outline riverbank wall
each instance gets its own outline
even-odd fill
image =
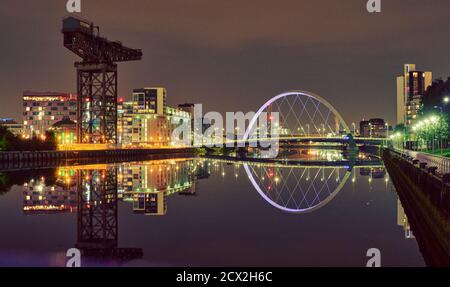
[[[121,149],[101,150],[63,151],[33,151],[29,152],[25,151],[0,152],[0,170],[39,168],[56,166],[61,165],[72,165],[96,163],[111,163],[125,161],[141,160],[162,158],[194,156],[197,151],[195,148],[175,148],[171,149]]]
[[[450,266],[450,174],[440,175],[436,174],[436,167],[431,166],[407,155],[390,150],[383,150],[382,156],[384,163],[396,189],[401,202],[412,228],[422,254],[428,266]]]

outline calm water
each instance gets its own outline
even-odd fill
[[[65,250],[76,246],[98,256],[84,258],[83,265],[168,266],[366,266],[366,251],[373,247],[381,249],[383,266],[424,266],[424,261],[395,191],[382,165],[366,167],[330,166],[305,166],[244,163],[233,163],[217,160],[182,158],[117,164],[70,167],[21,173],[1,173],[0,180],[4,187],[0,199],[0,266],[65,266]],[[306,153],[301,153],[301,158],[336,160],[336,154],[311,152],[311,157]],[[105,255],[100,259],[99,252]]]

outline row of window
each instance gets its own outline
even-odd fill
[[[23,105],[25,107],[38,107],[43,106],[41,107],[48,106],[60,106],[58,107],[67,106],[76,106],[77,104],[77,102],[71,101],[67,102],[42,102],[42,105],[41,102],[24,102]]]
[[[54,111],[62,110],[65,111],[69,110],[76,111],[77,109],[77,107],[69,107],[66,106],[62,107],[51,107],[50,109],[39,107],[39,109],[35,109],[28,107],[27,107],[25,112],[36,111],[40,112],[41,111],[49,111],[47,110]]]
[[[66,115],[64,114],[73,115],[77,115],[77,112],[74,112],[72,111],[68,113],[58,112],[54,113],[50,112],[42,112],[42,115],[52,116],[53,115]],[[25,112],[24,111],[23,116],[37,116],[41,115],[41,112],[35,112],[29,113]]]

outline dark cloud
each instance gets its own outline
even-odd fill
[[[382,0],[383,12],[374,16],[365,11],[366,0],[277,0],[244,1],[240,0],[141,0],[120,1],[116,0],[82,0],[83,16],[91,19],[101,26],[101,33],[114,40],[118,39],[130,46],[144,49],[144,59],[139,62],[120,64],[120,94],[127,96],[133,87],[160,85],[167,86],[169,93],[169,102],[173,104],[186,101],[203,102],[207,109],[228,111],[257,109],[263,101],[280,92],[292,89],[311,90],[328,99],[343,115],[348,122],[356,121],[363,117],[384,117],[391,121],[395,118],[395,95],[394,76],[401,71],[401,65],[406,62],[416,63],[422,69],[433,70],[436,78],[450,75],[449,38],[446,34],[450,27],[447,14],[450,9],[450,0]],[[0,84],[2,91],[0,102],[0,116],[20,117],[21,108],[20,95],[25,89],[68,91],[75,91],[75,71],[72,63],[77,59],[62,47],[61,21],[65,13],[65,0],[3,0],[0,16],[2,43],[0,47]]]

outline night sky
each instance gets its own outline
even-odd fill
[[[366,0],[247,0],[82,0],[83,17],[90,19],[100,26],[102,35],[111,40],[119,40],[130,47],[143,49],[144,57],[142,61],[119,64],[119,96],[129,97],[133,88],[148,86],[165,86],[168,90],[168,102],[173,105],[184,102],[203,102],[204,110],[231,111],[243,111],[256,110],[268,99],[278,93],[294,89],[307,90],[318,94],[330,101],[349,124],[362,118],[382,117],[392,123],[395,118],[395,76],[401,72],[403,62],[416,63],[421,70],[433,70],[434,78],[450,76],[450,0],[382,0],[382,14],[369,14],[366,10]],[[66,0],[1,0],[0,5],[0,88],[0,117],[14,117],[21,120],[21,94],[25,90],[76,92],[75,71],[73,64],[77,58],[62,46],[61,22],[66,13]]]

